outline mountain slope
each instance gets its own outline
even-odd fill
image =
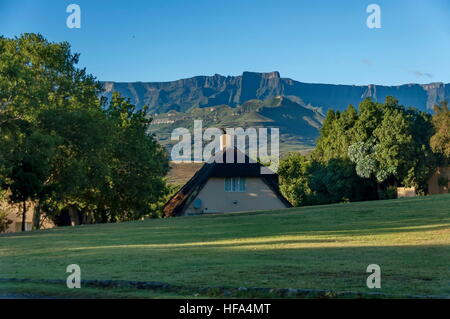
[[[160,142],[168,147],[174,145],[178,141],[170,141],[170,133],[176,128],[181,127],[188,128],[192,133],[194,120],[203,120],[203,128],[211,127],[215,127],[219,128],[223,127],[262,128],[280,128],[280,150],[283,152],[313,148],[324,118],[323,114],[319,110],[312,108],[307,108],[296,102],[294,98],[278,96],[264,101],[258,100],[250,100],[237,107],[231,107],[227,105],[223,105],[211,107],[193,108],[185,112],[172,111],[155,115],[151,127],[151,133],[154,133]]]
[[[450,99],[450,84],[437,83],[425,84],[408,84],[397,86],[391,86],[369,85],[365,86],[347,85],[313,84],[299,82],[288,78],[281,78],[278,72],[263,73],[245,72],[240,76],[223,76],[217,74],[213,76],[198,76],[191,78],[168,82],[142,82],[128,83],[104,82],[105,95],[109,97],[114,90],[129,98],[138,106],[148,105],[153,113],[159,113],[174,110],[183,112],[196,107],[206,107],[224,104],[234,107],[252,99],[265,100],[269,98],[282,95],[296,97],[298,103],[305,107],[319,108],[324,114],[328,109],[343,110],[350,104],[357,106],[362,99],[370,97],[378,101],[384,101],[386,96],[392,95],[398,98],[403,105],[416,107],[422,110],[430,110],[435,103],[444,99]]]

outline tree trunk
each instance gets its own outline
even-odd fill
[[[23,201],[23,206],[22,217],[22,221],[21,230],[22,232],[26,231],[26,201]]]
[[[108,222],[108,218],[105,210],[102,209],[101,214],[101,223],[106,223]]]
[[[383,196],[382,186],[380,182],[379,184],[377,181],[377,199],[380,200],[384,199]]]
[[[41,219],[41,207],[39,201],[35,207],[33,219],[33,229],[39,230],[40,229]]]
[[[76,206],[72,205],[71,204],[68,208],[69,215],[71,220],[71,225],[73,226],[80,225],[80,220],[79,211]]]

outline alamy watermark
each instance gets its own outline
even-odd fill
[[[81,28],[81,9],[79,5],[75,4],[71,4],[67,6],[66,11],[66,12],[71,14],[67,17],[66,23],[67,27],[71,29],[76,28]]]
[[[67,278],[66,283],[67,287],[70,289],[77,288],[81,288],[81,269],[79,265],[75,264],[67,265],[66,272],[71,273]]]
[[[371,14],[367,17],[366,24],[369,29],[380,29],[381,27],[381,7],[377,4],[371,4],[367,6],[366,11],[366,12]]]
[[[379,265],[375,264],[371,264],[367,266],[366,272],[371,273],[368,277],[366,281],[367,287],[370,289],[377,288],[381,288],[381,268]]]
[[[214,128],[207,128],[203,133],[203,125],[202,120],[194,120],[193,139],[190,131],[186,128],[177,128],[172,131],[171,136],[171,141],[178,140],[179,142],[174,145],[171,151],[171,160],[175,162],[187,162],[246,163],[245,154],[249,159],[249,163],[255,163],[259,160],[263,165],[261,168],[261,174],[273,174],[278,170],[279,160],[279,128],[270,128],[270,154],[268,151],[268,128],[228,128],[224,129]],[[222,156],[224,150],[226,155]],[[209,142],[205,145],[204,146],[204,142]]]
[[[366,12],[371,14],[367,17],[366,24],[369,29],[381,29],[381,9],[380,5],[376,4],[369,4],[366,9]],[[66,23],[67,27],[71,29],[77,28],[81,28],[81,7],[77,4],[69,4],[66,9],[66,12],[71,14],[67,18]]]

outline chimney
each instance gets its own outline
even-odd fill
[[[223,128],[222,127],[222,132],[223,132],[221,136],[220,137],[220,151],[224,151],[227,148],[232,146],[232,142],[231,135],[227,134],[225,129]]]

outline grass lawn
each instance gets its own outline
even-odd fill
[[[405,199],[330,205],[261,212],[227,214],[142,221],[102,225],[88,225],[5,235],[0,235],[0,278],[67,279],[66,267],[70,264],[80,264],[83,279],[159,281],[186,287],[199,287],[216,286],[327,289],[340,291],[371,292],[366,285],[366,269],[369,264],[380,264],[382,274],[381,289],[373,289],[381,293],[450,296],[450,194]],[[44,295],[71,296],[72,292],[66,288],[49,285],[0,283],[0,294],[6,290],[19,293],[25,290]],[[173,294],[141,293],[121,289],[100,290],[85,288],[85,296],[127,297],[179,297]]]
[[[146,299],[150,298],[154,299],[169,298],[173,299],[190,298],[198,298],[187,293],[159,292],[145,290],[120,288],[122,289],[108,289],[88,287],[84,287],[81,289],[67,289],[66,285],[58,284],[24,283],[0,283],[0,299],[5,298],[16,298],[39,299],[45,298],[58,299],[64,299],[68,298],[73,299],[121,299],[125,298],[140,299]]]

